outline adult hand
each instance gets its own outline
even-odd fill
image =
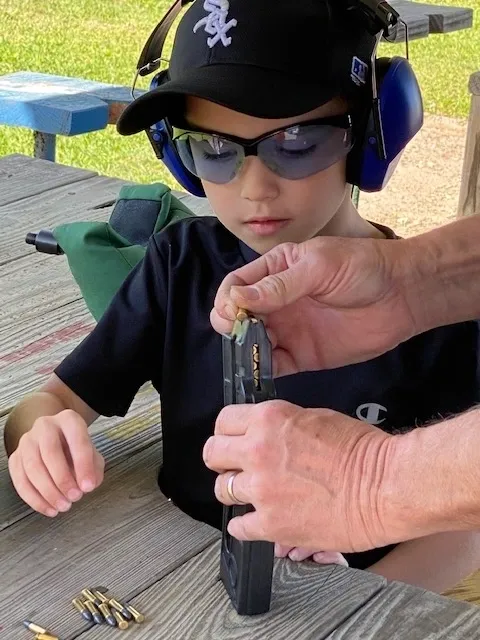
[[[273,346],[273,363],[275,376],[280,376],[307,370],[331,368],[366,360],[393,348],[419,331],[403,282],[396,269],[402,262],[400,258],[403,248],[403,241],[318,237],[300,244],[288,243],[280,245],[258,259],[233,272],[226,277],[218,290],[211,316],[211,324],[220,333],[230,333],[238,308],[244,308],[263,317]]]
[[[215,435],[206,442],[203,457],[207,466],[220,474],[215,485],[216,497],[225,504],[233,504],[227,493],[227,484],[233,470],[239,470],[233,481],[234,496],[241,502],[253,504],[255,511],[230,521],[228,531],[239,540],[267,540],[292,547],[344,552],[365,550],[386,544],[382,523],[383,507],[380,490],[391,444],[395,438],[372,426],[330,410],[320,409],[303,409],[283,401],[275,400],[252,405],[229,405],[221,411],[216,422]],[[390,523],[389,536],[395,536],[394,523]]]

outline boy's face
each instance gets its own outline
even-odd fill
[[[296,180],[285,179],[275,174],[256,156],[248,156],[235,179],[225,184],[202,181],[208,199],[215,213],[224,226],[256,252],[263,254],[282,242],[302,242],[324,232],[331,233],[325,227],[337,217],[347,217],[351,207],[350,188],[345,179],[345,159],[309,177]],[[246,139],[254,139],[272,131],[304,121],[344,114],[347,107],[342,100],[336,99],[304,115],[291,118],[273,119],[262,119],[242,114],[200,98],[188,97],[185,116],[189,125],[196,130],[207,130]]]

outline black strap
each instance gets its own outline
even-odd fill
[[[399,19],[399,13],[385,0],[347,0],[347,10],[357,13],[359,11],[363,14],[363,18],[366,29],[374,36],[381,32],[385,39],[390,39],[396,30]]]
[[[142,51],[137,64],[137,69],[140,76],[145,76],[157,70],[160,66],[160,59],[162,55],[164,44],[169,31],[175,20],[183,7],[193,1],[191,0],[176,0],[165,15],[155,28],[149,37]]]

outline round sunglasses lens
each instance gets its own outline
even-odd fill
[[[258,155],[267,166],[275,173],[281,177],[292,180],[306,178],[328,168],[346,156],[352,148],[352,142],[351,129],[340,128],[329,125],[300,125],[278,133],[262,141],[258,147]]]
[[[239,145],[217,136],[192,132],[184,134],[175,139],[175,144],[181,160],[189,171],[201,179],[218,184],[225,184],[233,179],[242,163],[244,155],[243,150]]]

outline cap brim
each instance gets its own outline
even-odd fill
[[[250,66],[221,64],[205,66],[185,72],[179,80],[168,81],[157,88],[146,93],[128,105],[117,122],[117,130],[122,135],[131,135],[147,129],[164,118],[174,116],[179,107],[178,98],[187,95],[203,98],[247,115],[262,118],[286,118],[304,114],[324,104],[340,93],[334,85],[326,87],[320,78],[315,82],[312,78],[288,77],[281,73]]]

